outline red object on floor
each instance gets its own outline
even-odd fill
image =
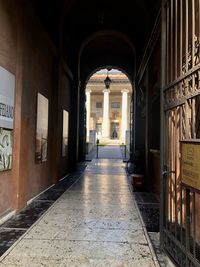
[[[132,184],[134,189],[139,188],[141,188],[143,184],[143,179],[144,175],[140,174],[134,174],[130,175],[132,176]]]

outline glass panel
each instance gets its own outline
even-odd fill
[[[47,161],[47,153],[48,133],[48,99],[39,93],[38,92],[37,99],[37,119],[36,138],[36,151],[35,156],[37,164],[38,163]]]
[[[63,130],[62,145],[62,155],[63,157],[67,155],[68,139],[68,130],[69,116],[68,112],[65,110],[63,110]]]

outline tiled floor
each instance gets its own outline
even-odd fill
[[[86,165],[84,164],[80,164],[76,172],[72,173],[52,187],[33,200],[31,204],[26,207],[18,214],[10,219],[0,226],[0,256],[4,254],[27,230],[37,221],[54,202],[79,178],[81,174],[84,170]]]
[[[129,154],[128,151],[124,145],[111,145],[107,146],[99,146],[98,149],[98,158],[101,159],[107,159],[105,158],[113,159],[113,158],[126,160],[129,158]],[[97,148],[96,146],[88,153],[90,154],[86,154],[86,161],[90,161],[95,158],[97,158]]]
[[[87,167],[82,177],[58,198],[36,223],[1,257],[0,266],[18,267],[29,267],[44,266],[48,267],[65,266],[84,266],[135,267],[139,266],[148,267],[155,266],[154,260],[141,223],[133,196],[128,184],[122,160],[118,159],[95,159]]]
[[[98,155],[100,159],[106,158],[107,159],[121,159],[122,157],[121,149],[120,146],[116,145],[114,146],[111,145],[107,146],[101,146],[99,147],[99,151]]]

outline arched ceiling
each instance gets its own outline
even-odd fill
[[[80,63],[80,72],[84,78],[97,67],[108,65],[118,66],[130,73],[134,71],[134,63],[138,66],[140,61],[157,15],[162,0],[74,0],[32,0],[37,11],[42,21],[53,40],[57,46],[62,39],[63,55],[72,71],[78,71],[78,63]],[[63,35],[60,40],[60,33]],[[127,37],[122,39],[122,36]],[[130,40],[129,42],[124,39]],[[133,51],[135,51],[135,56]]]
[[[80,74],[81,80],[84,81],[91,73],[95,69],[97,69],[103,66],[110,66],[125,70],[133,80],[134,68],[135,56],[135,52],[134,48],[132,44],[127,37],[116,31],[112,31],[108,30],[106,31],[100,31],[94,34],[89,38],[85,41],[81,47],[79,54],[80,58],[79,57]]]

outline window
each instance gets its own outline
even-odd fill
[[[96,108],[102,108],[102,102],[96,102]]]
[[[114,108],[120,108],[120,102],[112,102],[111,107]]]

